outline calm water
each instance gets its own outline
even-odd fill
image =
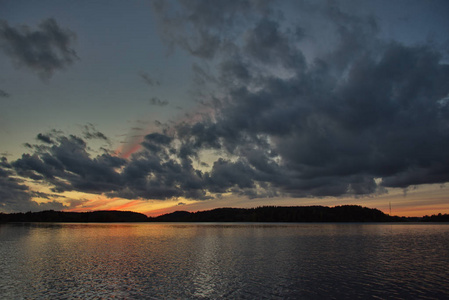
[[[143,299],[215,299],[219,298],[246,299],[449,299],[449,225],[423,224],[197,224],[68,224],[54,223],[48,224],[0,224],[0,299]]]

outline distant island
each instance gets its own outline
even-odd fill
[[[353,205],[344,205],[335,207],[319,206],[266,206],[254,208],[219,208],[211,210],[194,212],[182,211],[177,211],[156,217],[148,217],[141,213],[126,211],[104,211],[82,212],[67,212],[50,210],[38,212],[16,213],[0,213],[0,223],[13,222],[99,222],[103,223],[114,222],[292,222],[296,223],[303,222],[408,222],[412,221],[417,222],[449,222],[449,214],[441,214],[429,216],[425,216],[421,218],[415,217],[405,217],[391,216],[376,209]]]
[[[47,210],[48,211],[20,213],[12,213],[8,214],[0,213],[0,222],[86,222],[106,222],[104,223],[113,222],[147,222],[149,218],[145,215],[140,213],[125,211],[103,211],[81,212],[70,212]]]

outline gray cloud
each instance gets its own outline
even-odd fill
[[[53,144],[53,142],[50,136],[48,135],[43,134],[39,133],[36,138],[37,138],[37,140],[41,141],[48,144]]]
[[[262,14],[265,15],[270,13],[269,1],[259,0],[254,1],[248,0],[235,0],[217,3],[203,0],[198,0],[194,1],[180,1],[175,4],[168,1],[152,1],[152,7],[156,18],[160,25],[161,37],[171,47],[177,46],[187,51],[192,55],[206,59],[211,59],[219,52],[225,50],[232,42],[233,37],[237,35],[239,31],[237,26],[252,20],[254,15]]]
[[[150,86],[159,86],[160,84],[161,83],[157,80],[151,77],[148,73],[142,72],[138,75],[144,80],[144,82]]]
[[[219,55],[219,76],[201,76],[201,83],[215,84],[226,97],[213,96],[214,120],[208,119],[192,124],[181,124],[178,128],[179,137],[188,140],[182,152],[193,158],[201,148],[221,149],[240,158],[237,165],[218,160],[208,178],[211,190],[223,191],[237,185],[241,174],[246,174],[243,182],[262,183],[294,196],[330,196],[370,194],[382,191],[383,187],[376,184],[373,178],[383,178],[382,185],[389,187],[404,187],[415,184],[447,182],[448,178],[446,153],[449,147],[447,132],[448,118],[446,100],[447,95],[448,67],[441,60],[442,55],[430,46],[407,46],[377,38],[378,26],[372,17],[354,16],[341,11],[336,2],[309,6],[306,2],[300,8],[313,13],[320,23],[331,27],[332,42],[307,66],[300,45],[301,40],[316,33],[314,26],[286,26],[282,17],[277,17],[275,13],[261,14],[259,20],[253,15],[252,23],[238,23],[247,26],[245,30],[233,28],[236,23],[210,20],[198,9],[192,13],[196,18],[182,20],[177,19],[179,25],[197,27],[200,22],[207,22],[209,32],[224,30],[220,42],[210,42],[199,34],[193,41],[200,40],[202,48],[215,50],[208,55],[196,55],[206,59]],[[166,33],[166,38],[195,55],[190,45],[171,32]],[[161,24],[171,30],[166,21]],[[260,153],[256,160],[253,153]]]
[[[301,51],[294,47],[294,43],[296,42],[295,36],[290,33],[281,31],[279,22],[268,18],[264,18],[257,22],[256,26],[247,31],[245,35],[245,40],[246,44],[244,49],[248,56],[265,64],[281,64],[282,67],[289,68],[296,70],[303,68],[305,62]]]
[[[265,2],[251,1],[222,2],[211,4],[207,1],[180,1],[178,14],[164,2],[154,1],[153,5],[165,40],[196,56],[210,71],[195,65],[194,70],[201,79],[196,83],[210,86],[200,104],[209,110],[187,120],[166,124],[143,138],[141,150],[124,160],[109,153],[93,156],[88,152],[87,141],[91,138],[103,138],[96,130],[88,126],[83,138],[57,133],[38,135],[39,145],[29,145],[30,153],[11,163],[3,178],[12,178],[14,174],[50,185],[55,192],[73,190],[131,199],[168,199],[180,197],[196,199],[209,199],[225,193],[255,197],[287,196],[291,197],[358,196],[384,193],[386,187],[406,187],[428,183],[444,183],[449,181],[449,85],[449,67],[442,59],[444,55],[430,45],[408,46],[392,41],[383,41],[378,36],[378,27],[373,18],[347,14],[333,2],[317,5],[298,4],[298,13],[311,13],[319,26],[308,26],[299,21],[293,24],[287,17],[270,9]],[[318,39],[317,30],[324,24],[330,28],[328,35],[332,37],[324,49],[318,49],[313,57],[306,58],[302,43],[304,39]],[[210,169],[197,169],[203,150],[214,150],[215,162],[201,165]],[[29,195],[29,190],[16,181],[7,189],[22,197]],[[154,98],[154,105],[162,105],[162,100]]]
[[[151,106],[152,105],[159,106],[164,106],[168,105],[169,102],[166,100],[162,100],[156,97],[152,97],[149,101]]]
[[[283,183],[277,184],[280,188],[296,195],[341,195],[347,193],[374,193],[373,177],[384,178],[383,186],[403,187],[413,184],[446,182],[449,178],[444,166],[448,163],[446,152],[449,148],[447,132],[448,118],[447,107],[439,105],[438,101],[448,92],[445,83],[449,78],[448,67],[440,63],[438,57],[431,49],[424,47],[407,47],[390,43],[372,57],[366,56],[350,64],[344,81],[339,78],[332,78],[330,72],[323,72],[318,64],[306,73],[284,80],[269,78],[257,82],[261,90],[254,92],[244,89],[230,90],[232,101],[218,112],[218,121],[212,124],[203,123],[202,132],[209,132],[206,139],[203,133],[195,135],[202,145],[209,145],[211,140],[221,142],[222,147],[241,157],[249,158],[247,152],[242,151],[242,145],[258,144],[260,135],[268,136],[271,142],[265,149],[276,152],[281,160],[276,166],[282,169],[284,174],[290,174]],[[275,164],[270,157],[266,156],[265,162]],[[367,178],[358,183],[359,177]],[[332,60],[323,63],[331,64]]]
[[[0,90],[0,98],[6,98],[10,97],[10,94],[5,91],[1,89]]]
[[[173,138],[161,133],[152,133],[146,136],[142,143],[144,150],[133,155],[129,161],[107,153],[93,157],[88,152],[87,142],[79,137],[72,135],[66,136],[54,133],[51,137],[39,133],[38,140],[44,143],[39,145],[30,145],[30,149],[35,151],[31,154],[25,154],[10,164],[11,172],[5,175],[12,175],[12,169],[19,176],[28,178],[41,183],[49,184],[54,192],[75,191],[90,193],[105,194],[112,197],[152,199],[165,199],[183,196],[189,198],[202,199],[206,198],[202,180],[203,174],[192,167],[192,161],[188,159],[178,159],[179,155],[173,144]],[[32,192],[27,189],[22,194],[31,196]]]
[[[4,53],[8,55],[19,66],[24,66],[36,72],[43,78],[49,78],[57,70],[63,69],[71,64],[78,59],[76,52],[71,48],[76,35],[68,30],[60,28],[54,19],[50,18],[41,22],[36,30],[31,30],[28,26],[11,27],[5,20],[0,20],[0,46]]]
[[[0,206],[2,210],[7,211],[14,211],[19,210],[23,207],[29,208],[25,205],[30,202],[31,198],[29,194],[29,190],[27,186],[23,185],[21,181],[12,177],[13,173],[10,169],[10,166],[5,157],[2,157],[0,168]]]
[[[52,185],[55,192],[68,191],[73,190],[96,193],[116,189],[120,184],[120,177],[116,170],[122,166],[125,162],[124,160],[106,153],[93,158],[90,155],[87,151],[87,143],[79,137],[72,135],[67,136],[59,135],[54,137],[52,145],[40,145],[34,146],[35,152],[32,154],[23,154],[21,158],[11,163],[17,173],[21,176],[28,177],[35,180],[46,182]]]
[[[109,145],[111,145],[110,139],[107,137],[101,132],[97,130],[93,124],[89,123],[88,124],[83,126],[83,137],[88,140],[95,139],[99,140],[103,140],[105,142]]]
[[[17,212],[36,211],[52,209],[57,210],[68,208],[61,203],[54,200],[42,203],[38,203],[32,200],[33,197],[37,197],[49,199],[62,198],[58,195],[50,195],[32,191],[24,184],[23,180],[17,178],[12,175],[15,175],[11,165],[7,161],[5,157],[2,157],[0,164],[0,210],[3,212]]]

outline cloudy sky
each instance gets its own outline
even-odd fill
[[[415,216],[449,211],[449,2],[445,0],[349,1],[268,1],[262,0],[220,1],[193,0],[165,1],[13,1],[1,0],[0,6],[0,212],[11,212],[49,209],[79,211],[106,209],[133,210],[153,215],[176,210],[200,210],[218,207],[254,207],[264,205],[326,205],[357,204],[387,211],[391,202],[393,214]]]

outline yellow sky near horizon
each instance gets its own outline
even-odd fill
[[[179,210],[191,211],[191,212],[214,209],[223,207],[252,208],[262,206],[303,206],[320,205],[324,206],[353,205],[359,205],[371,208],[375,208],[389,214],[391,205],[391,215],[410,217],[420,217],[440,213],[445,214],[449,213],[449,188],[445,185],[435,185],[425,185],[406,190],[400,189],[388,189],[388,193],[380,195],[367,197],[346,197],[338,198],[334,197],[312,198],[286,198],[288,197],[248,199],[231,195],[227,195],[217,199],[196,201],[182,198],[166,200],[132,200],[117,198],[108,198],[102,195],[90,195],[90,197],[83,196],[83,202],[66,210],[77,212],[100,210],[114,210],[133,211],[143,213],[149,216],[156,216]],[[71,193],[72,198],[76,194],[80,193]]]

